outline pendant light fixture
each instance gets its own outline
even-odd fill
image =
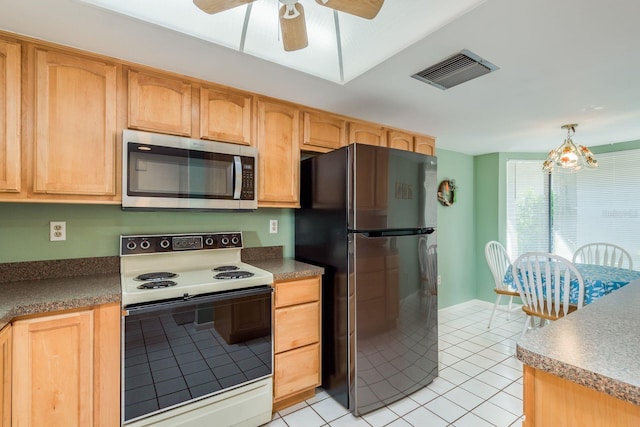
[[[575,172],[582,169],[583,167],[594,168],[598,167],[597,160],[593,157],[593,153],[586,146],[580,145],[576,146],[571,139],[578,124],[567,124],[560,127],[567,130],[567,136],[562,145],[556,149],[552,150],[543,164],[543,171],[549,173],[553,171],[570,172]]]

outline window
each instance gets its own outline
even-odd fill
[[[549,175],[542,173],[540,161],[520,160],[508,160],[507,165],[507,250],[512,258],[529,251],[552,252],[570,259],[577,248],[587,243],[606,242],[621,246],[631,254],[636,269],[640,268],[640,170],[637,166],[640,161],[640,149],[598,154],[599,168],[571,174],[557,173]]]

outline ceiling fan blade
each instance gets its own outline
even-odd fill
[[[377,15],[385,0],[316,0],[316,3],[342,12],[368,19],[373,19]]]
[[[213,14],[239,6],[253,2],[254,0],[193,0],[193,3],[199,8],[205,12],[209,14]]]
[[[283,42],[285,52],[286,51],[293,51],[308,47],[308,42],[304,10],[303,6],[299,3],[295,3],[290,5],[283,5],[279,11],[279,16]]]

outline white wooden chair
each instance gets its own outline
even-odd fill
[[[573,262],[576,263],[593,264],[605,266],[611,266],[621,268],[633,269],[633,264],[631,256],[624,248],[610,243],[590,243],[578,248],[573,255]]]
[[[507,270],[511,265],[511,261],[504,246],[500,243],[496,241],[489,241],[485,246],[485,257],[494,281],[494,291],[497,295],[487,328],[490,329],[493,320],[497,310],[506,311],[508,321],[510,318],[510,313],[521,308],[521,305],[513,306],[513,297],[519,296],[516,288],[510,287],[504,283],[504,277]],[[500,304],[501,299],[504,295],[509,298],[507,308],[502,307]]]
[[[548,321],[554,321],[582,307],[584,303],[584,282],[580,273],[572,262],[560,256],[549,253],[529,252],[518,257],[512,266],[512,273],[521,299],[523,303],[522,309],[526,315],[521,337],[527,332],[528,326],[535,327],[534,316],[540,319],[539,326],[543,325]],[[577,288],[575,302],[570,301],[571,288],[572,280]]]

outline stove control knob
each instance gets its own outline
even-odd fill
[[[226,246],[227,245],[229,244],[229,238],[227,237],[223,237],[221,240],[222,245]]]
[[[233,236],[231,240],[232,244],[237,245],[239,242],[239,238],[237,236]]]
[[[160,243],[161,248],[166,249],[170,246],[170,241],[166,239],[162,239]]]
[[[214,243],[214,241],[212,237],[207,237],[205,241],[205,245],[210,246],[212,246]]]
[[[147,240],[145,240],[141,242],[140,247],[144,250],[149,249],[150,245],[150,242]]]
[[[126,248],[129,250],[134,250],[137,246],[136,242],[134,241],[130,241],[126,244]]]

